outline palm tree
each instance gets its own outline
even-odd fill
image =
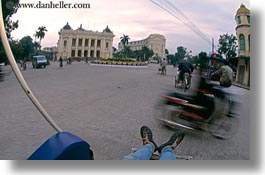
[[[45,26],[42,26],[38,28],[38,30],[35,35],[36,35],[37,39],[38,37],[40,41],[39,42],[40,46],[41,45],[41,41],[45,36],[45,32],[47,32],[47,30]]]
[[[125,48],[126,43],[127,45],[130,39],[128,35],[123,34],[123,35],[121,38],[120,36],[121,42]]]
[[[34,37],[34,42],[36,42],[37,38],[41,37],[40,36],[40,35],[39,31],[35,31],[35,34],[33,35]]]

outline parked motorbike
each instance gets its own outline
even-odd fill
[[[161,97],[158,108],[159,110],[158,114],[156,118],[161,122],[167,126],[174,128],[179,128],[195,131],[205,131],[209,132],[214,136],[221,139],[226,139],[230,138],[236,134],[240,122],[237,115],[236,110],[238,104],[232,94],[225,91],[225,88],[220,87],[216,85],[206,83],[206,79],[201,78],[198,88],[195,93],[191,94],[183,93],[181,92],[164,90],[164,92]]]

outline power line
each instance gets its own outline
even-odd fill
[[[158,2],[153,0],[149,0],[153,3],[161,8],[180,21],[187,27],[190,29],[201,38],[209,44],[212,45],[212,43],[210,39],[192,22],[182,11],[173,4],[167,0],[161,1],[165,3],[160,3],[162,2],[158,0]],[[180,15],[177,14],[179,13]]]
[[[165,2],[170,6],[168,7],[172,7],[176,12],[180,12],[178,13],[188,22],[188,26],[190,24],[191,27],[196,29],[197,33],[201,35],[200,36],[204,38],[204,40],[207,40],[205,41],[211,44],[211,42],[208,38],[207,35],[202,32],[199,27],[194,24],[182,11],[173,4],[170,2],[166,0]]]

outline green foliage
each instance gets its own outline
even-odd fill
[[[165,54],[168,55],[169,55],[169,53],[168,49],[165,49]]]
[[[30,36],[26,36],[22,38],[19,42],[21,45],[23,50],[22,57],[24,59],[29,59],[27,60],[31,59],[29,57],[33,54],[34,50],[33,40]]]
[[[129,46],[125,46],[123,50],[120,52],[115,53],[112,55],[116,58],[137,58],[139,62],[140,61],[148,61],[154,54],[153,50],[152,50],[145,46],[140,50],[138,50],[132,51]]]
[[[224,35],[220,35],[219,43],[218,48],[218,53],[221,55],[225,56],[225,58],[232,58],[237,56],[236,51],[238,46],[237,45],[237,39],[235,35],[231,34],[232,35],[226,34],[222,34]]]
[[[185,48],[182,46],[181,46],[177,48],[177,52],[175,53],[176,61],[177,62],[181,62],[185,57],[187,53],[187,48]]]
[[[175,55],[171,54],[169,54],[168,56],[167,54],[167,59],[171,64],[176,65],[177,64],[177,60]]]
[[[8,39],[9,38],[11,37],[11,33],[14,29],[18,28],[18,21],[12,21],[11,19],[12,15],[16,13],[18,9],[19,0],[2,0],[2,6],[4,22],[7,35]]]
[[[208,57],[206,52],[200,52],[198,56],[198,58],[199,62],[198,63],[202,66],[200,67],[204,69],[205,68],[207,68],[208,64]]]
[[[126,43],[127,45],[130,39],[128,35],[123,34],[123,35],[121,38],[120,36],[121,42],[125,48]]]
[[[19,0],[2,0],[2,9],[6,33],[8,38],[11,38],[11,32],[17,28],[18,28],[18,21],[12,21],[11,19],[12,15],[16,13],[18,9],[18,6]],[[0,39],[0,63],[5,62],[7,62],[7,57],[4,50],[1,40],[1,37]]]
[[[34,35],[34,36],[39,39],[39,44],[41,47],[41,41],[45,36],[45,32],[47,32],[48,31],[45,26],[42,26],[38,28],[38,32],[37,30],[35,34]]]

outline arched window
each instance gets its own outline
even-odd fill
[[[241,51],[245,51],[246,50],[245,45],[245,36],[242,34],[241,33],[239,39],[240,37],[240,49]]]
[[[249,25],[250,23],[250,21],[251,19],[249,15],[247,15],[247,20]]]
[[[241,17],[239,16],[237,16],[238,24],[241,24]]]

